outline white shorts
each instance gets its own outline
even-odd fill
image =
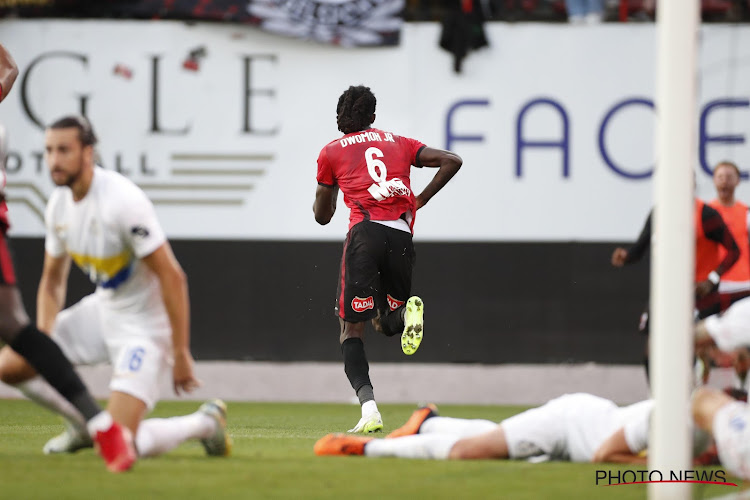
[[[110,390],[126,393],[143,401],[151,410],[159,399],[159,382],[171,376],[172,359],[170,328],[164,329],[164,318],[114,312],[102,304],[102,299],[93,293],[58,314],[53,329],[52,336],[73,365],[92,365],[111,362],[113,369],[112,379],[109,386]]]
[[[524,459],[541,455],[555,456],[559,453],[565,433],[565,423],[563,407],[560,403],[560,397],[550,401],[541,407],[530,409],[502,421],[500,425],[504,431],[510,458],[515,459]]]
[[[733,474],[744,479],[750,479],[750,407],[747,403],[737,402],[732,402],[721,407],[714,417],[712,425],[713,433],[720,461],[723,466]]]

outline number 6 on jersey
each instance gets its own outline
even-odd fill
[[[386,181],[387,173],[387,168],[384,162],[376,158],[381,158],[384,156],[381,150],[375,147],[370,147],[365,152],[365,156],[368,172],[375,182],[367,189],[376,200],[380,201],[388,197],[381,195],[380,184]]]
[[[384,162],[375,158],[382,158],[384,155],[381,150],[375,147],[370,147],[365,152],[365,156],[368,172],[375,182],[367,190],[376,200],[381,201],[392,196],[397,195],[409,196],[410,191],[403,183],[400,179],[396,178],[386,182],[387,172],[387,168]]]

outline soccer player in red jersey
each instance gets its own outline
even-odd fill
[[[414,255],[412,236],[415,215],[456,173],[462,165],[462,159],[452,152],[431,148],[416,140],[371,127],[375,119],[376,98],[367,86],[351,86],[340,96],[337,107],[337,125],[344,136],[332,141],[321,150],[318,161],[316,198],[313,207],[316,221],[322,225],[329,223],[336,209],[338,190],[343,191],[345,204],[350,208],[350,224],[343,251],[335,310],[341,323],[340,338],[346,374],[362,405],[362,418],[350,432],[380,432],[384,426],[375,401],[363,342],[366,321],[371,320],[376,329],[387,336],[401,334],[402,349],[406,355],[414,354],[422,339],[424,305],[420,297],[410,296]],[[438,171],[422,192],[415,197],[410,184],[410,167],[437,167]]]
[[[62,395],[86,418],[88,429],[109,469],[115,473],[130,469],[136,458],[131,434],[114,421],[109,413],[102,410],[88,391],[59,347],[51,338],[41,332],[28,318],[18,288],[6,236],[9,225],[4,195],[5,181],[5,159],[6,143],[4,129],[0,126],[0,338],[21,355]],[[0,43],[0,102],[9,93],[18,73],[18,67],[9,52]]]

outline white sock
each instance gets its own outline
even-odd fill
[[[378,408],[376,403],[373,399],[364,403],[361,408],[362,417],[366,417],[378,412]]]
[[[419,430],[419,434],[427,434],[431,433],[455,435],[462,438],[474,436],[496,429],[499,425],[488,420],[474,419],[463,419],[447,417],[435,416],[425,420]]]
[[[113,420],[110,413],[106,411],[102,411],[92,418],[87,424],[88,431],[92,438],[94,438],[98,431],[107,431],[113,424]]]
[[[82,434],[86,434],[86,421],[82,414],[66,399],[44,379],[40,375],[14,386],[29,399],[43,407],[62,416],[67,420]]]
[[[419,434],[391,439],[375,439],[367,443],[364,450],[367,457],[393,457],[419,459],[433,459],[444,460],[448,458],[450,451],[457,441],[461,439],[459,436],[444,434]]]
[[[144,420],[139,426],[135,440],[136,447],[140,457],[151,457],[166,453],[188,439],[200,439],[210,437],[216,430],[216,420],[203,413],[198,412],[188,415],[163,419],[155,418]]]

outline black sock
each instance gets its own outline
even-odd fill
[[[22,356],[63,396],[80,411],[87,421],[101,412],[101,408],[92,397],[75,371],[72,365],[62,352],[58,345],[49,337],[30,324],[22,329],[13,341],[9,344],[12,349]]]
[[[374,392],[372,386],[368,384],[361,386],[357,392],[357,396],[361,405],[368,401],[374,401]]]
[[[345,372],[353,389],[359,394],[360,389],[365,386],[372,386],[369,376],[369,365],[365,354],[363,341],[358,338],[347,338],[341,345],[342,352],[345,366]]]
[[[405,306],[402,306],[393,311],[389,311],[385,316],[381,316],[380,324],[384,334],[388,337],[403,333],[404,327],[404,318]]]

